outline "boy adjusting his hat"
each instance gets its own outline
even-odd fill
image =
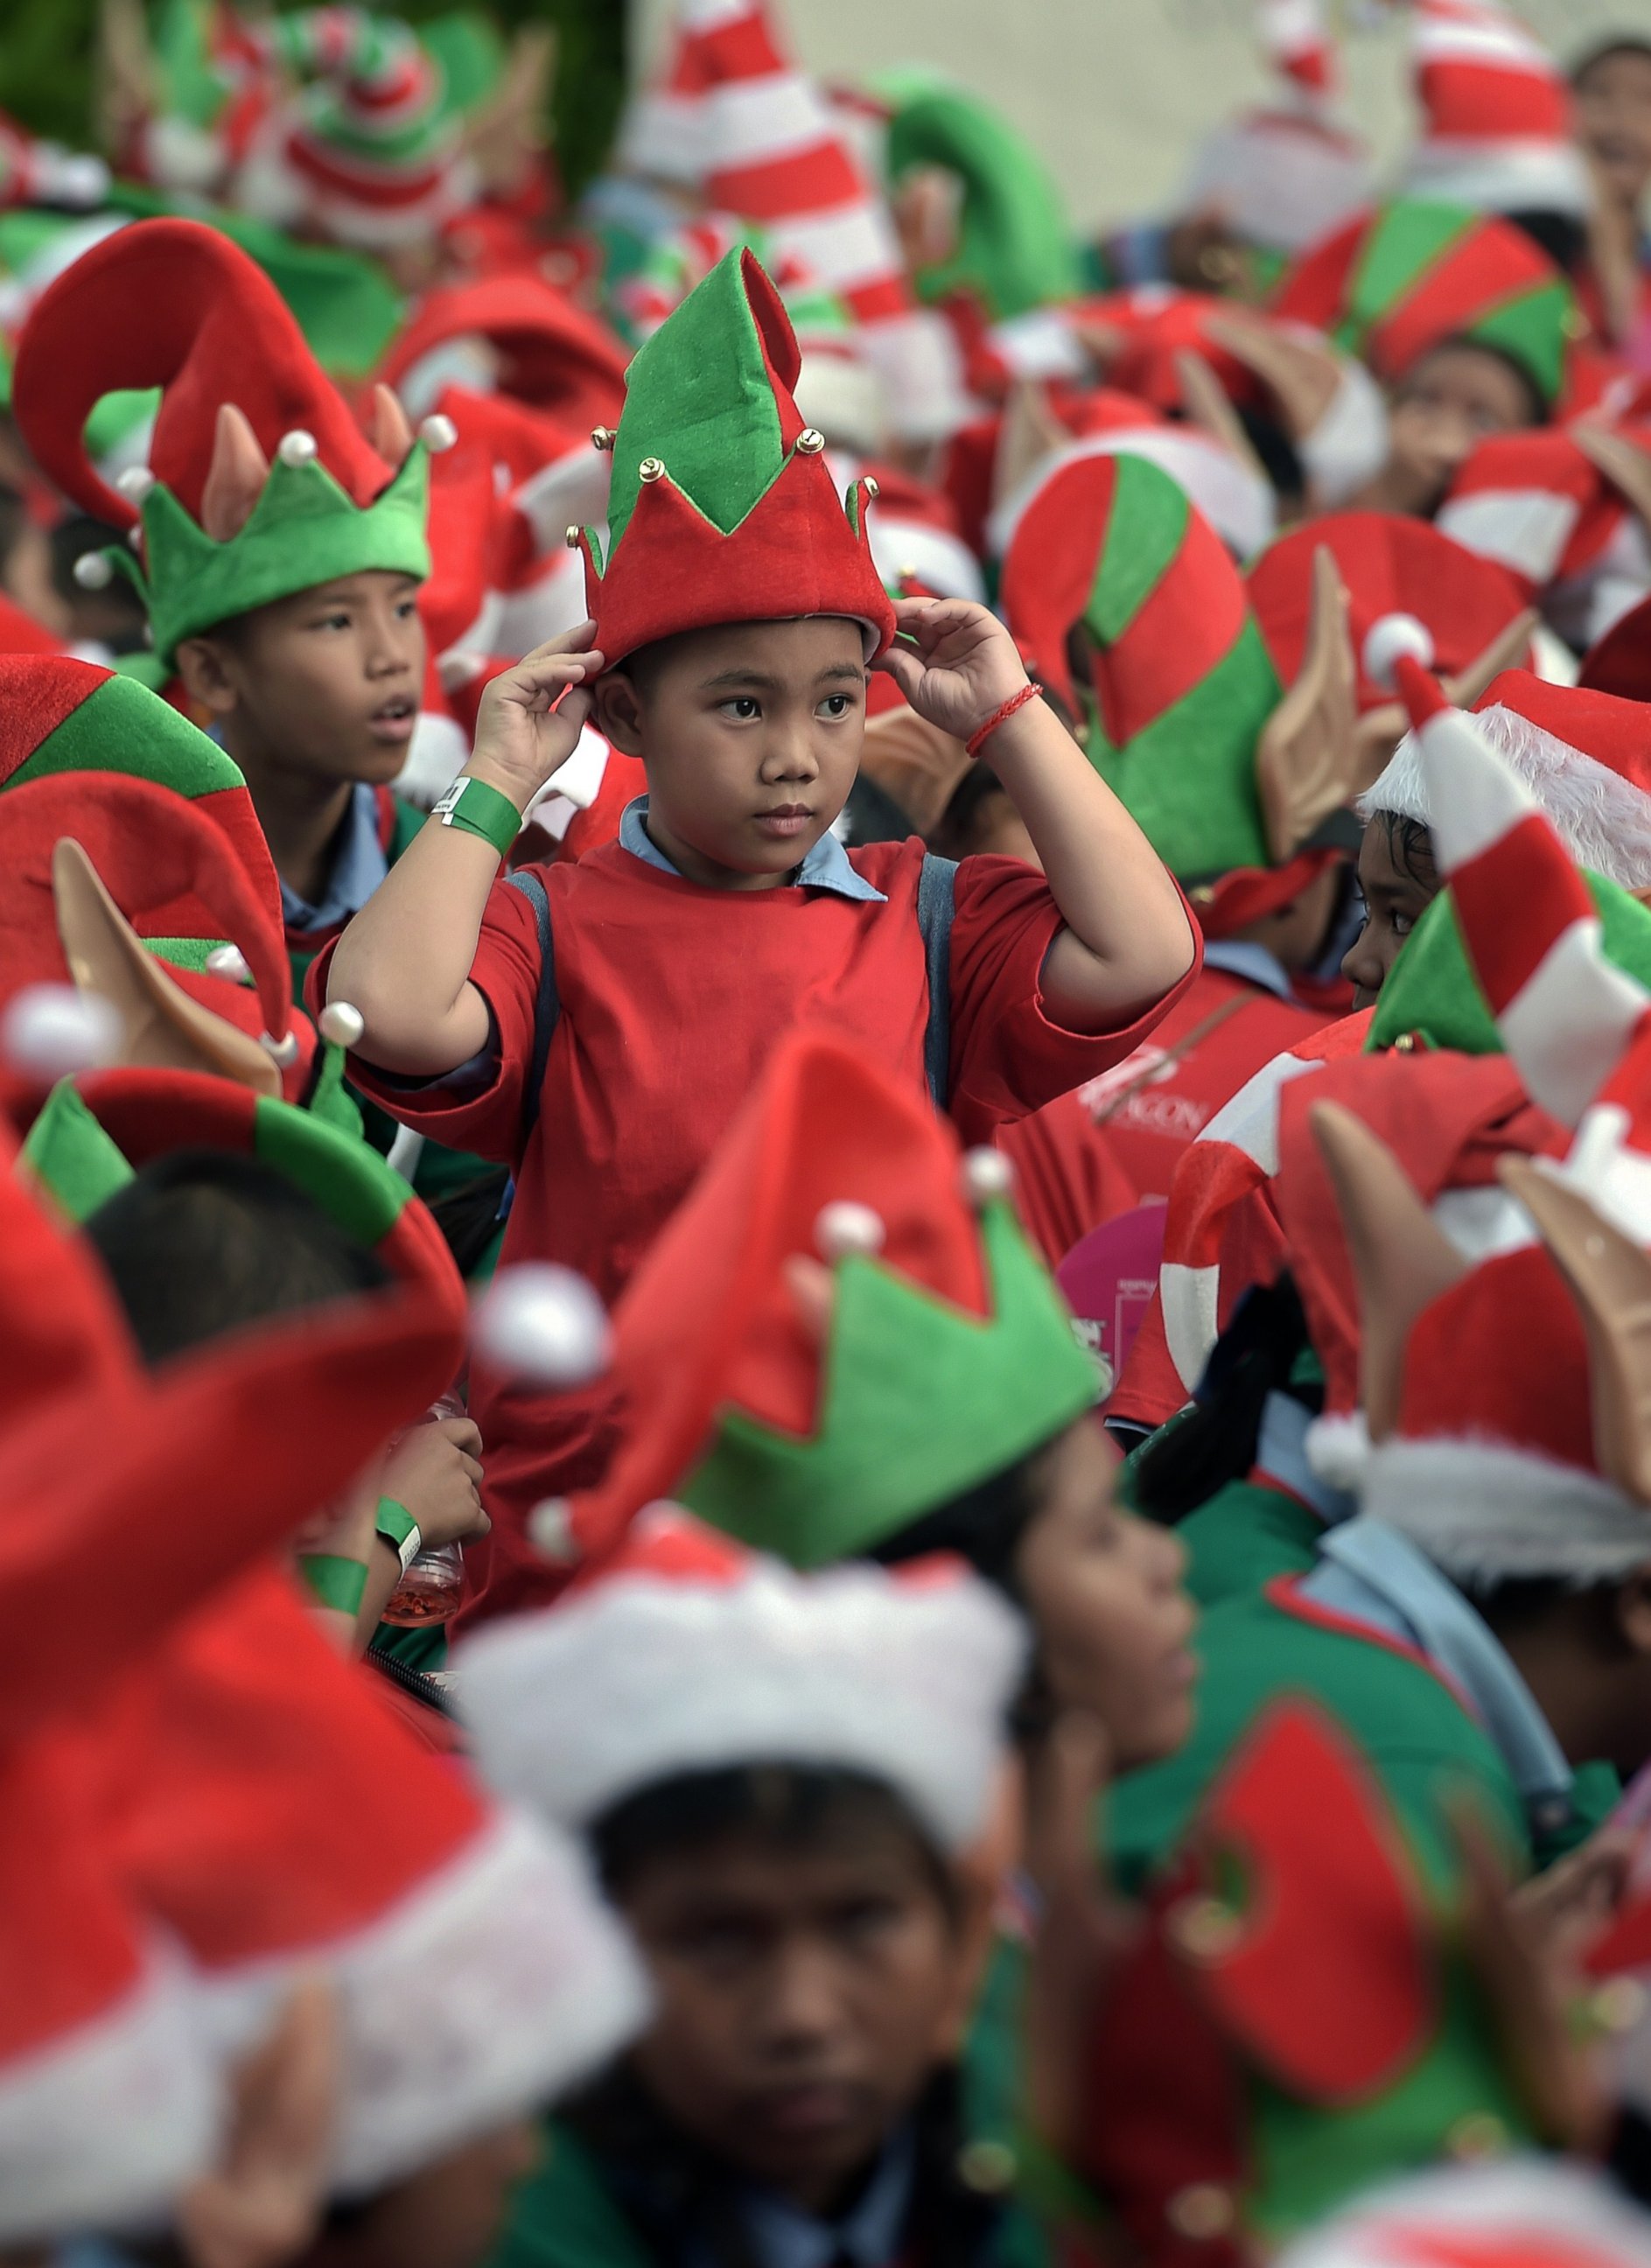
[[[1029,685],[1008,634],[984,608],[962,602],[888,602],[869,556],[862,480],[844,504],[792,399],[796,343],[770,280],[748,253],[722,261],[637,356],[614,451],[608,561],[581,529],[594,622],[497,679],[484,697],[473,759],[390,880],[311,975],[313,998],[350,998],[365,1019],[355,1074],[409,1124],[509,1162],[519,1184],[505,1257],[558,1259],[617,1292],[706,1157],[787,1023],[820,1019],[947,1109],[974,1139],[1127,1056],[1193,973],[1198,952],[1184,908],[1149,844]],[[844,852],[831,833],[859,762],[867,663],[881,660],[925,720],[991,754],[1042,858],[1047,880],[1015,860],[932,860],[916,839]],[[496,881],[524,806],[569,755],[592,711],[615,747],[645,762],[650,792],[627,811],[619,839],[568,867]],[[600,1459],[591,1403],[533,1412],[518,1400],[480,1419],[492,1450],[510,1438],[507,1521],[541,1496],[590,1478]]]

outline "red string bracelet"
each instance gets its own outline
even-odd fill
[[[1044,689],[1037,681],[1029,681],[1005,701],[979,727],[965,743],[966,752],[969,758],[975,758],[990,736],[1029,702],[1042,694]]]

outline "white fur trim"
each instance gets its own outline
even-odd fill
[[[565,531],[570,524],[601,526],[606,519],[611,469],[610,453],[586,443],[553,461],[519,484],[510,500],[528,523],[536,549],[553,554],[565,544]]]
[[[428,809],[451,784],[470,754],[470,740],[455,719],[439,711],[423,709],[416,715],[404,763],[394,784],[396,792],[422,808]]]
[[[222,2109],[217,2071],[204,2035],[199,1998],[177,1959],[157,1952],[122,2004],[41,2051],[0,2070],[0,2242],[23,2246],[80,2230],[144,2232],[164,2224],[179,2190],[210,2164],[218,2139]]]
[[[1329,1485],[1355,1495],[1362,1488],[1374,1449],[1362,1410],[1348,1413],[1327,1414],[1313,1420],[1305,1435],[1305,1454],[1310,1471]]]
[[[959,537],[920,521],[882,517],[874,504],[866,522],[873,563],[885,583],[900,578],[909,568],[924,585],[940,596],[984,604],[984,585],[978,561]]]
[[[1511,1194],[1496,1183],[1475,1187],[1446,1189],[1436,1198],[1431,1209],[1434,1219],[1460,1254],[1476,1265],[1492,1257],[1527,1248],[1537,1241],[1531,1219]]]
[[[1464,2237],[1471,2257],[1489,2262],[1505,2257],[1593,2264],[1591,2268],[1645,2268],[1651,2260],[1651,2220],[1593,2169],[1550,2156],[1522,2155],[1491,2162],[1437,2168],[1364,2192],[1351,2207],[1313,2228],[1276,2257],[1276,2268],[1413,2268],[1414,2263],[1456,2255]]]
[[[1443,1571],[1462,1582],[1529,1576],[1605,1581],[1651,1562],[1651,1514],[1597,1476],[1491,1439],[1389,1439],[1372,1449],[1361,1488],[1361,1511],[1399,1528]]]
[[[1046,306],[1030,310],[995,323],[987,334],[986,346],[1014,376],[1037,379],[1081,379],[1088,365],[1067,309]]]
[[[623,1798],[667,1778],[748,1763],[851,1768],[890,1784],[947,1850],[966,1846],[982,1825],[999,1757],[1004,1714],[1021,1672],[1026,1638],[1018,1616],[975,1577],[913,1584],[866,1565],[838,1566],[809,1577],[762,1560],[733,1584],[623,1574],[546,1611],[479,1632],[458,1654],[458,1698],[483,1770],[494,1783],[571,1827],[585,1826]]]
[[[895,435],[906,442],[939,441],[947,438],[973,414],[974,406],[965,388],[960,350],[950,326],[936,309],[913,308],[907,312],[863,325],[857,335],[863,351],[881,378],[888,423]],[[804,227],[825,226],[826,222],[786,222],[786,244],[807,261],[807,250],[799,240]],[[899,270],[900,255],[891,241],[887,273]]]
[[[823,432],[829,444],[870,455],[879,454],[887,446],[889,419],[880,375],[859,353],[837,353],[803,341],[801,366],[792,396],[806,424]]]
[[[1491,140],[1470,136],[1433,136],[1418,146],[1405,172],[1404,195],[1498,213],[1549,208],[1586,220],[1593,203],[1587,168],[1578,151],[1567,143],[1536,137]]]
[[[1294,254],[1334,230],[1368,202],[1373,184],[1368,153],[1350,137],[1328,135],[1316,122],[1279,107],[1242,117],[1211,135],[1199,145],[1176,208],[1183,215],[1213,202],[1235,234],[1264,247]]]
[[[1500,703],[1476,714],[1474,722],[1492,747],[1525,784],[1575,862],[1632,890],[1651,886],[1651,793]],[[1416,734],[1407,732],[1382,774],[1357,804],[1361,817],[1386,811],[1430,825],[1431,805]],[[1651,757],[1651,711],[1647,711],[1647,744]]]
[[[1386,400],[1376,380],[1364,364],[1349,357],[1342,360],[1338,389],[1317,423],[1301,442],[1299,452],[1320,509],[1335,509],[1382,471],[1390,449]]]
[[[1130,455],[1146,459],[1177,482],[1238,559],[1248,559],[1265,546],[1276,531],[1276,505],[1270,486],[1213,438],[1188,427],[1143,425],[1082,437],[1043,460],[992,512],[985,524],[985,548],[993,557],[1004,557],[1023,516],[1047,483],[1069,465],[1101,456]]]
[[[343,2103],[335,2145],[334,2184],[342,2194],[365,2195],[510,2118],[540,2107],[605,2064],[644,2024],[649,1992],[628,1937],[601,1899],[582,1856],[569,1841],[521,1813],[501,1811],[478,1837],[369,1933],[342,1948],[330,1972],[339,1991],[343,2043]]]
[[[1536,808],[1535,799],[1522,777],[1510,767],[1486,758],[1486,738],[1473,719],[1461,711],[1448,709],[1429,718],[1415,731],[1421,755],[1436,856],[1442,867],[1450,873],[1488,850]]]

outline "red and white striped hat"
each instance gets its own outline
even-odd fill
[[[1574,139],[1569,86],[1552,58],[1522,23],[1496,0],[1412,0],[1411,57],[1416,94],[1423,113],[1423,129],[1408,158],[1403,187],[1410,195],[1491,211],[1556,210],[1583,217],[1593,202],[1587,169]]]
[[[888,414],[903,436],[934,439],[951,431],[966,412],[958,355],[950,328],[914,300],[891,216],[858,159],[829,102],[810,75],[791,60],[766,0],[677,0],[674,49],[665,80],[642,97],[623,141],[623,154],[636,169],[692,185],[709,206],[763,225],[779,256],[792,255],[864,326],[866,350],[882,378]]]
[[[1351,2207],[1317,2224],[1276,2256],[1278,2268],[1639,2268],[1651,2255],[1651,2220],[1598,2169],[1535,2154],[1489,2162],[1442,2167],[1363,2193]]]
[[[1519,579],[1559,634],[1578,648],[1591,645],[1651,589],[1651,536],[1628,499],[1567,429],[1549,429],[1492,437],[1479,443],[1458,473],[1436,520],[1438,527],[1469,549],[1500,563]],[[1651,456],[1651,424],[1631,424],[1615,430],[1615,438]]]
[[[1576,864],[1634,891],[1651,887],[1651,705],[1609,694],[1554,684],[1516,668],[1495,678],[1473,707],[1477,730],[1523,784]],[[1407,732],[1383,772],[1361,801],[1361,811],[1393,813],[1434,828],[1434,771],[1423,753],[1421,733]]]

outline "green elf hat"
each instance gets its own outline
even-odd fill
[[[914,280],[920,298],[932,302],[965,294],[992,323],[1078,294],[1082,280],[1078,256],[1058,185],[1035,151],[992,107],[957,86],[924,73],[903,73],[878,81],[874,92],[887,109],[886,172],[897,202],[903,180],[919,170],[936,169],[954,180],[962,192],[954,237],[946,255],[918,269]]]
[[[1356,843],[1357,828],[1346,809],[1355,788],[1354,666],[1345,600],[1334,557],[1326,550],[1315,563],[1310,621],[1296,678],[1286,694],[1238,571],[1222,542],[1176,481],[1149,460],[1122,453],[1074,460],[1050,477],[1019,520],[1003,564],[999,600],[1010,629],[1036,674],[1074,719],[1091,760],[1189,893],[1206,933],[1220,937],[1292,900],[1323,865]]]
[[[313,356],[276,286],[251,258],[216,231],[191,220],[135,222],[93,247],[48,288],[23,329],[13,375],[13,415],[39,466],[87,513],[131,529],[143,559],[122,547],[92,558],[129,575],[145,599],[158,659],[169,665],[180,641],[253,609],[343,575],[375,568],[426,578],[427,450],[452,444],[451,422],[428,419],[416,441],[392,395],[378,394],[372,443]],[[83,431],[88,414],[108,391],[157,385],[163,389],[147,468],[133,468],[117,492],[100,478],[88,456]]]
[[[298,1187],[352,1238],[374,1253],[395,1278],[436,1294],[444,1322],[462,1331],[468,1306],[466,1288],[435,1221],[405,1182],[365,1142],[279,1099],[204,1073],[169,1069],[120,1067],[85,1072],[55,1086],[35,1120],[20,1152],[24,1163],[71,1221],[83,1222],[149,1162],[182,1148],[207,1147],[258,1159]]]
[[[1285,277],[1273,301],[1273,313],[1324,332],[1389,382],[1399,379],[1421,357],[1450,337],[1465,337],[1507,353],[1527,372],[1545,404],[1552,405],[1564,389],[1570,344],[1587,328],[1566,276],[1524,232],[1511,223],[1461,207],[1400,200],[1361,216],[1312,248]]]
[[[597,644],[609,663],[677,632],[726,623],[835,615],[861,622],[869,660],[894,637],[893,610],[870,553],[865,512],[877,483],[863,476],[839,499],[819,431],[806,426],[792,395],[801,365],[796,337],[775,286],[748,249],[728,253],[644,345],[630,365],[618,431],[598,438],[613,450],[607,556],[593,527],[569,528],[568,542],[585,555],[588,611],[596,622]]]
[[[1094,1359],[1077,1344],[1069,1312],[1021,1230],[1007,1197],[1007,1164],[998,1152],[962,1152],[924,1096],[837,1038],[806,1029],[786,1036],[691,1193],[656,1242],[614,1313],[613,1370],[638,1419],[598,1490],[537,1508],[531,1532],[551,1557],[600,1557],[644,1506],[669,1495],[736,1539],[808,1570],[869,1550],[946,1500],[1034,1452],[1095,1405],[1099,1382]]]

